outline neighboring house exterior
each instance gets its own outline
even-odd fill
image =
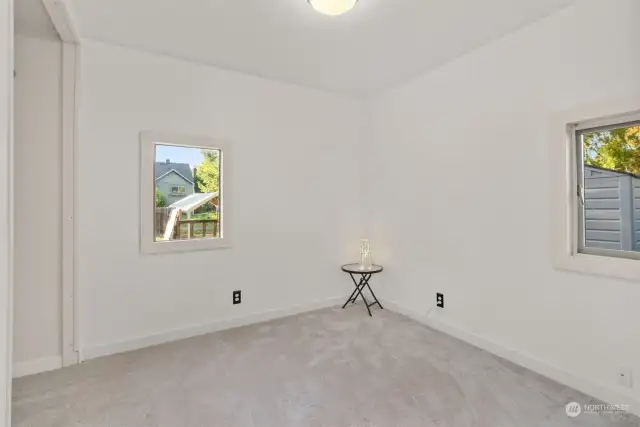
[[[172,204],[195,192],[195,185],[193,173],[188,163],[171,163],[169,159],[164,162],[155,162],[155,171],[156,187],[163,196],[167,206]]]

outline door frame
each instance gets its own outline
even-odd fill
[[[13,152],[14,147],[13,120],[14,103],[13,94],[14,66],[14,0],[5,0],[0,8],[0,53],[3,63],[0,67],[0,78],[3,82],[0,88],[0,141],[0,224],[0,281],[0,362],[4,367],[0,372],[0,426],[9,427],[11,423],[13,332],[13,242],[14,238],[13,215],[13,187],[14,175]]]
[[[75,194],[76,190],[75,181],[76,138],[77,132],[77,104],[76,100],[78,68],[78,45],[62,41],[62,48],[62,300],[62,363],[63,367],[74,365],[80,362],[79,354],[78,305],[78,294],[76,285],[75,224],[76,213]]]
[[[81,361],[80,355],[78,301],[78,294],[76,278],[76,255],[75,251],[76,241],[75,225],[76,221],[75,185],[76,167],[75,163],[77,134],[79,58],[79,44],[80,40],[66,5],[58,0],[41,0],[62,42],[62,225],[62,344],[62,363],[63,367],[74,365]]]

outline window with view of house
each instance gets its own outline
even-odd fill
[[[143,133],[142,141],[143,155],[141,188],[143,196],[149,202],[143,201],[141,235],[143,250],[150,252],[228,247],[230,241],[229,212],[230,203],[228,174],[230,161],[229,145],[206,138],[196,137],[184,137],[151,133]]]
[[[626,118],[579,124],[574,131],[577,151],[578,236],[578,252],[587,254],[634,258],[640,258],[640,120],[630,120]]]

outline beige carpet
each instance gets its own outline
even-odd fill
[[[396,314],[376,309],[370,319],[361,303],[346,309],[329,309],[96,360],[71,368],[17,380],[14,389],[14,427],[84,426],[89,427],[375,427],[417,427],[640,426],[640,419],[630,416],[605,416],[583,414],[572,420],[565,414],[565,404],[574,401],[584,404],[600,402]]]

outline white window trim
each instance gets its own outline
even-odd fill
[[[232,224],[232,173],[232,151],[230,142],[199,136],[187,136],[161,132],[145,131],[141,133],[140,180],[140,195],[141,199],[140,212],[140,237],[141,251],[146,254],[154,254],[206,250],[225,249],[231,247],[233,231]],[[158,242],[154,241],[155,231],[155,193],[156,185],[154,169],[155,165],[155,147],[157,143],[197,148],[220,150],[220,200],[219,209],[222,220],[221,225],[221,237],[214,239],[179,240]]]
[[[551,228],[552,232],[551,240],[554,268],[563,270],[635,281],[640,281],[640,260],[582,253],[578,253],[578,223],[577,164],[577,147],[575,139],[575,131],[580,128],[611,124],[612,120],[621,122],[632,121],[640,115],[640,98],[618,100],[586,106],[556,114],[552,117],[550,125],[549,149],[551,172],[550,183]]]

